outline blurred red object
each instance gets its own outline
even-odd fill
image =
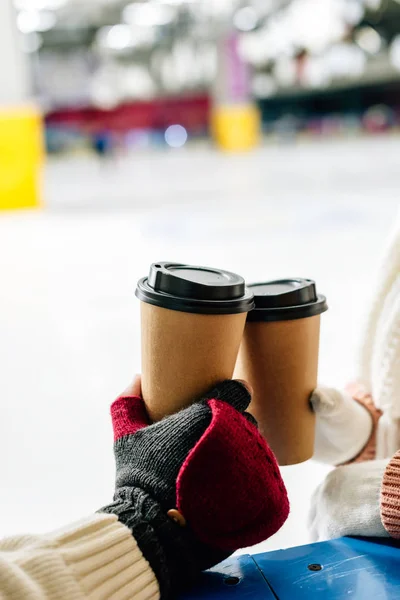
[[[54,126],[71,126],[89,132],[93,132],[106,129],[110,131],[123,132],[135,129],[146,129],[165,130],[169,125],[180,124],[191,132],[200,132],[208,127],[210,108],[210,99],[208,95],[200,95],[183,98],[167,98],[146,102],[135,102],[122,104],[113,109],[105,110],[91,107],[75,108],[67,108],[51,111],[46,116],[46,124]]]

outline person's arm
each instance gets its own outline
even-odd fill
[[[161,598],[175,597],[178,591],[194,583],[200,572],[217,564],[229,556],[236,550],[263,541],[275,533],[286,520],[289,510],[287,494],[273,453],[258,431],[254,418],[246,412],[251,400],[249,390],[239,381],[226,381],[218,386],[202,399],[179,412],[150,425],[143,401],[140,396],[129,393],[116,400],[111,409],[114,432],[114,447],[117,474],[114,502],[100,510],[116,515],[131,531],[145,557],[151,566],[159,582]]]
[[[192,584],[201,571],[218,563],[237,549],[263,541],[279,529],[288,516],[289,506],[286,490],[273,454],[259,433],[253,418],[245,412],[251,398],[247,388],[239,382],[228,381],[219,386],[208,395],[188,408],[150,426],[140,392],[139,381],[114,402],[111,409],[115,439],[116,481],[114,500],[97,514],[49,535],[13,537],[0,541],[0,600],[133,600],[154,600],[174,597],[181,587]]]
[[[32,536],[28,535],[8,538],[0,541],[0,600],[85,600],[89,599],[125,600],[129,598],[140,600],[157,600],[160,596],[158,583],[149,564],[145,559],[130,531],[114,515],[96,514],[49,534]]]
[[[330,472],[322,484],[318,487],[313,496],[309,518],[309,525],[311,537],[314,541],[334,538],[347,535],[400,538],[400,450],[390,459],[376,460],[339,467]]]
[[[312,496],[308,522],[310,537],[312,541],[321,541],[350,535],[359,536],[385,537],[389,536],[381,520],[380,513],[380,490],[384,473],[388,460],[375,460],[334,468],[326,477],[316,490]]]

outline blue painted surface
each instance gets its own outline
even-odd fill
[[[269,600],[276,600],[262,574],[251,556],[245,555],[226,560],[217,567],[205,573],[203,573],[196,588],[183,596],[180,600],[220,600],[231,599],[236,600],[240,599]],[[229,585],[229,578],[236,577],[239,582],[235,585]]]
[[[279,600],[304,600],[308,599],[341,600],[347,598],[361,600],[375,600],[400,599],[400,547],[393,542],[386,540],[370,540],[355,538],[342,538],[342,539],[253,556]],[[308,565],[313,563],[322,564],[322,570],[315,572],[309,570]]]
[[[251,556],[247,555],[229,559],[214,569],[203,574],[196,589],[185,595],[183,600],[190,600],[230,598],[246,598],[272,600],[345,600],[390,600],[400,599],[400,543],[392,540],[380,539],[342,538],[341,539]],[[311,563],[322,565],[321,571],[310,571],[308,567]],[[235,585],[227,585],[227,577],[237,577],[240,581]]]

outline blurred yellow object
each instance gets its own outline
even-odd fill
[[[225,105],[215,106],[212,111],[211,120],[211,129],[213,137],[218,147],[225,151],[234,152],[240,152],[250,150],[254,148],[259,144],[261,136],[261,116],[257,107],[251,104],[240,105]]]
[[[0,107],[0,210],[7,210],[39,207],[41,203],[41,191],[40,180],[44,154],[42,130],[42,121],[40,113],[34,106],[26,105],[15,107]]]

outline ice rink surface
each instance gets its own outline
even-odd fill
[[[358,335],[372,289],[379,256],[397,212],[400,186],[400,137],[317,142],[267,147],[245,156],[226,156],[202,147],[178,151],[134,154],[102,166],[89,157],[50,160],[45,173],[46,211],[0,214],[0,453],[0,535],[45,531],[87,514],[112,500],[114,470],[108,405],[140,368],[139,307],[134,295],[136,280],[147,272],[150,262],[166,260],[218,266],[240,273],[250,281],[291,276],[315,277],[320,291],[328,296],[330,311],[323,316],[320,365],[320,381],[339,386],[353,376]],[[292,515],[283,529],[263,547],[275,548],[307,542],[306,517],[311,492],[327,470],[311,462],[282,470],[291,495]]]

